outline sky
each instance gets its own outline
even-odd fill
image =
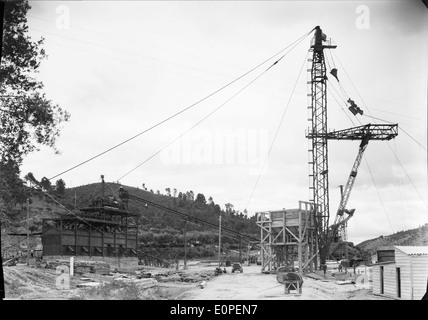
[[[318,25],[338,48],[326,53],[328,71],[336,66],[340,84],[330,75],[328,83],[328,128],[332,130],[344,129],[367,123],[386,123],[371,117],[399,124],[399,135],[392,141],[371,141],[368,146],[348,203],[348,208],[356,208],[355,216],[348,222],[348,240],[357,243],[372,238],[420,226],[428,222],[427,133],[427,95],[428,11],[421,1],[397,1],[78,1],[72,2],[32,1],[28,17],[29,33],[34,40],[45,38],[44,47],[48,55],[36,77],[44,83],[47,97],[70,113],[70,121],[61,125],[62,131],[56,145],[60,153],[46,147],[26,157],[21,168],[22,177],[30,171],[38,178],[63,179],[69,188],[101,181],[100,174],[108,181],[120,181],[123,185],[158,190],[165,194],[165,188],[202,193],[224,208],[224,204],[232,203],[239,212],[247,208],[249,216],[261,211],[298,208],[298,202],[310,200],[308,153],[309,142],[305,135],[308,128],[308,89],[309,49],[314,27]],[[345,184],[358,152],[359,141],[328,141],[330,216],[333,221],[340,199],[340,186]],[[105,154],[65,173],[61,173],[142,132],[188,107],[186,111]],[[365,113],[356,117],[347,108],[345,98],[352,98]],[[285,54],[277,64],[271,65]]]

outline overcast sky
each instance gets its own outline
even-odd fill
[[[428,222],[427,133],[427,97],[428,11],[421,1],[197,1],[187,2],[111,1],[75,2],[33,1],[28,20],[30,34],[34,39],[45,38],[44,46],[49,57],[42,64],[38,78],[43,81],[48,98],[71,113],[71,120],[65,124],[57,143],[60,155],[47,148],[27,156],[21,169],[22,176],[31,171],[37,178],[50,178],[137,134],[216,91],[310,32],[318,24],[337,46],[333,53],[326,52],[330,68],[336,66],[343,91],[331,75],[328,84],[328,128],[338,130],[369,123],[383,123],[368,116],[399,124],[399,135],[394,141],[370,141],[348,204],[357,211],[348,224],[348,239],[356,243],[371,238],[419,226]],[[248,206],[249,216],[259,211],[298,207],[298,201],[311,199],[309,191],[308,141],[304,134],[309,126],[308,117],[307,56],[313,32],[278,63],[236,96],[238,92],[265,71],[279,56],[187,111],[108,153],[54,179],[62,178],[68,187],[98,182],[102,173],[108,182],[118,180],[125,185],[164,191],[168,187],[210,196],[222,207],[230,201],[240,212],[245,209],[284,111],[285,116],[267,163]],[[330,213],[333,219],[339,203],[340,185],[345,185],[358,151],[359,141],[329,141]],[[220,106],[218,110],[192,130],[141,166],[143,162]],[[349,112],[344,101],[345,95],[352,98],[364,111],[364,115],[356,117]]]

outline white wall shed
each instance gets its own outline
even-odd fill
[[[373,293],[382,295],[393,298],[408,300],[420,300],[427,291],[428,283],[428,246],[394,246],[395,252],[395,261],[380,263],[373,265]]]

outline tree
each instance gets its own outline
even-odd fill
[[[34,42],[27,33],[28,29],[26,14],[31,7],[27,1],[8,1],[5,6],[4,21],[2,65],[0,72],[0,96],[2,97],[0,105],[0,125],[2,129],[0,133],[0,153],[2,162],[10,160],[20,165],[24,156],[33,151],[37,151],[39,146],[44,145],[51,147],[58,153],[55,147],[55,142],[60,133],[60,123],[69,120],[70,114],[47,99],[42,90],[44,84],[33,77],[38,71],[41,61],[47,57],[42,45],[44,38]]]
[[[214,206],[214,213],[219,214],[221,213],[221,209],[220,205],[216,204]]]
[[[40,182],[34,177],[33,173],[29,172],[27,175],[26,174],[24,178],[27,182],[28,181],[32,184],[36,186],[39,186],[40,188]]]
[[[196,197],[196,198],[195,202],[205,205],[206,203],[206,199],[204,195],[200,193],[198,193]]]
[[[208,198],[208,203],[209,205],[213,205],[214,204],[213,199],[211,196]]]
[[[175,198],[177,194],[177,190],[175,187],[173,190],[173,197]]]
[[[48,100],[42,90],[44,84],[33,77],[38,70],[41,61],[47,57],[42,45],[44,38],[34,42],[28,34],[27,13],[30,8],[28,1],[1,1],[0,6],[1,23],[0,32],[1,43],[0,58],[0,157],[0,183],[1,187],[0,194],[0,225],[9,218],[11,212],[8,208],[14,208],[16,203],[23,203],[22,195],[25,189],[22,181],[19,177],[20,172],[19,168],[25,155],[36,150],[42,145],[51,147],[58,153],[55,147],[55,142],[60,133],[60,123],[69,120],[70,114]],[[3,270],[0,266],[0,299],[4,298]]]
[[[225,205],[226,209],[226,213],[233,214],[234,212],[233,208],[234,208],[233,204],[229,203],[226,203]]]
[[[56,181],[56,191],[57,195],[64,195],[65,193],[65,187],[66,185],[63,179],[60,179]]]
[[[49,192],[52,190],[52,185],[50,181],[50,180],[45,177],[43,177],[40,182],[40,185],[44,191]]]
[[[28,196],[28,192],[24,186],[23,181],[19,177],[19,169],[15,162],[10,161],[4,162],[0,162],[0,197],[1,203],[0,208],[3,213],[3,221],[6,216],[10,216],[17,213],[16,205],[24,203]]]
[[[5,199],[2,205],[9,206],[15,205],[20,196],[7,200],[7,195],[17,188],[16,183],[22,183],[19,178],[20,172],[19,168],[24,157],[29,153],[36,150],[43,145],[51,147],[57,152],[55,142],[60,132],[60,124],[69,120],[70,114],[47,99],[42,91],[44,84],[33,77],[38,71],[41,61],[47,57],[42,46],[44,39],[33,41],[27,33],[28,29],[26,15],[30,7],[27,1],[8,1],[5,5],[3,28],[3,37],[0,76],[0,159],[1,171],[4,176],[0,196]]]

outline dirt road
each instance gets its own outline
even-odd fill
[[[368,300],[384,300],[385,298],[373,295],[371,289],[362,289],[353,284],[340,285],[332,281],[328,282],[305,277],[301,295],[296,295],[295,291],[288,295],[284,294],[284,286],[278,283],[275,274],[262,274],[259,266],[244,266],[243,273],[231,273],[231,267],[226,267],[227,273],[219,276],[212,275],[216,265],[194,262],[189,264],[188,270],[180,270],[149,267],[144,271],[153,273],[168,273],[169,275],[157,280],[153,279],[154,285],[149,288],[139,285],[135,273],[127,281],[118,283],[113,280],[118,275],[104,276],[96,274],[88,274],[72,277],[69,290],[60,290],[56,288],[55,280],[58,276],[53,269],[35,268],[29,268],[25,266],[5,267],[6,299],[42,300],[71,299],[91,300],[95,299],[108,300],[128,300],[132,299],[145,300],[156,300],[161,299],[176,300],[347,300],[351,299]],[[94,288],[78,288],[77,284],[82,282],[82,276],[103,284]],[[200,279],[195,282],[182,282],[185,274],[195,279]],[[201,282],[205,282],[205,286],[201,288]]]
[[[304,281],[301,295],[297,295],[295,291],[291,291],[287,296],[284,292],[284,286],[276,281],[276,274],[262,274],[260,271],[260,266],[246,266],[243,273],[227,273],[211,279],[203,289],[199,288],[195,288],[187,291],[180,295],[177,299],[194,300],[194,299],[201,300],[346,300],[350,299],[371,300],[383,300],[384,298],[372,295],[370,289],[362,289],[353,284],[340,285],[333,282],[327,282],[304,277]]]

